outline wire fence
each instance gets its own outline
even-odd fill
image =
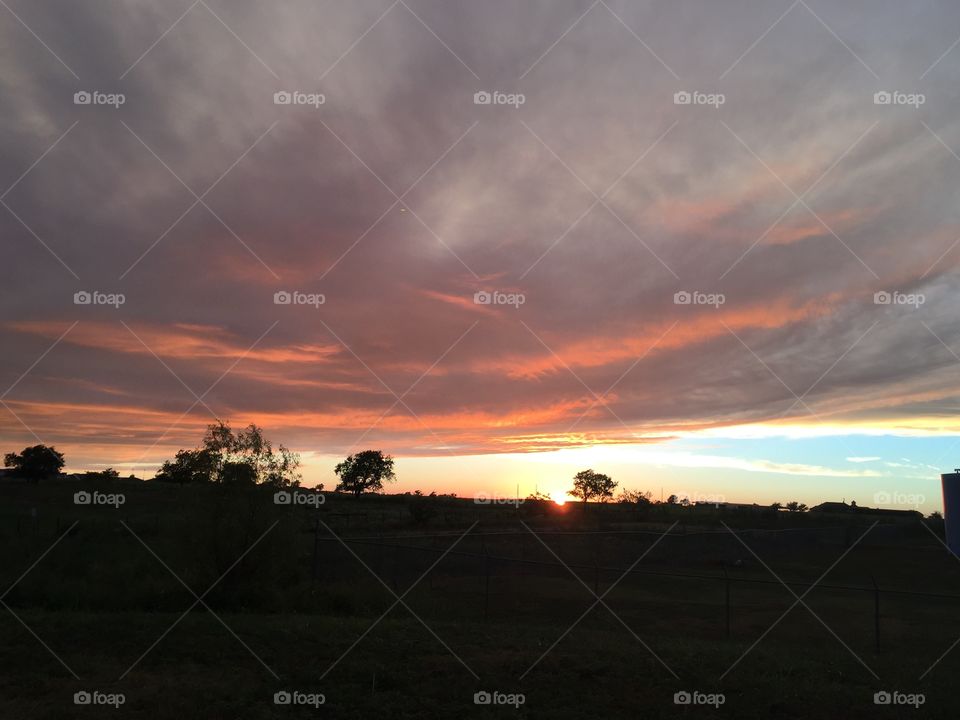
[[[844,538],[836,546],[850,548],[852,535],[857,541],[865,531],[867,536],[874,528],[850,527],[723,530],[697,530],[675,529],[667,532],[652,530],[576,530],[530,529],[432,533],[348,536],[338,534],[319,521],[312,526],[315,537],[312,574],[316,578],[328,576],[330,557],[340,544],[366,549],[378,568],[386,568],[396,590],[400,588],[399,575],[415,575],[425,562],[414,560],[416,556],[444,560],[444,571],[460,577],[472,578],[480,582],[484,620],[489,619],[491,604],[491,579],[497,576],[536,576],[564,574],[573,583],[586,584],[597,597],[606,581],[639,577],[707,583],[716,592],[699,597],[722,597],[723,636],[733,637],[734,589],[739,586],[783,587],[799,599],[816,590],[850,594],[868,600],[859,608],[858,615],[872,618],[870,631],[875,649],[881,651],[884,621],[893,619],[889,613],[892,597],[947,602],[952,616],[960,605],[960,593],[937,590],[924,590],[879,583],[871,573],[863,583],[826,582],[780,578],[758,557],[756,562],[767,577],[746,575],[736,565],[720,560],[718,572],[676,570],[627,564],[616,565],[601,561],[601,552],[594,552],[592,561],[558,559],[541,544],[544,539],[661,538],[664,549],[672,541],[699,539],[712,543],[721,538],[750,544],[760,538],[815,535]],[[490,550],[487,541],[512,542],[520,556]],[[450,547],[459,538],[479,544],[479,550],[464,549],[461,545]],[[930,536],[924,550],[941,551],[945,559],[947,554]],[[531,557],[531,548],[546,554],[547,558]],[[454,559],[472,562],[456,564]],[[664,597],[667,602],[672,597],[668,592]],[[656,592],[649,584],[645,589]]]

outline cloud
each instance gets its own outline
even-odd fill
[[[640,4],[618,2],[595,6],[558,44],[552,45],[584,10],[581,3],[408,3],[412,11],[383,3],[284,3],[267,11],[260,2],[207,2],[230,30],[200,4],[164,35],[182,10],[122,2],[110,11],[60,0],[11,5],[51,50],[15,22],[0,29],[9,60],[0,71],[0,91],[10,99],[0,125],[3,259],[9,269],[0,306],[0,389],[12,386],[0,428],[7,443],[51,438],[74,447],[146,448],[177,421],[158,447],[189,441],[213,415],[266,425],[270,435],[301,449],[336,454],[362,439],[400,454],[531,452],[596,444],[649,444],[693,432],[955,434],[960,327],[954,311],[960,253],[954,195],[960,164],[944,145],[960,149],[955,51],[916,81],[953,41],[960,8],[937,2],[911,12],[864,3],[823,9],[822,17],[882,80],[799,5],[756,46],[751,45],[780,14],[762,3],[696,3],[654,12]],[[925,92],[929,100],[920,109],[873,105],[873,93],[886,87]],[[121,108],[73,105],[73,93],[85,88],[126,94]],[[77,290],[125,293],[121,309],[72,304]],[[674,105],[675,91],[724,92],[721,108]],[[473,104],[480,89],[525,94],[520,108]],[[274,105],[275,91],[323,92],[322,106]],[[279,290],[324,294],[319,307],[273,304]],[[523,306],[475,304],[477,290],[524,294]],[[875,304],[879,291],[924,294],[921,307]],[[718,305],[675,304],[681,291],[724,297]],[[786,475],[848,472],[810,466],[777,465]],[[207,389],[203,404],[178,418]]]

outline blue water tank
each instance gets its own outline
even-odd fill
[[[960,557],[960,468],[953,473],[941,474],[943,499],[943,511],[947,546],[952,553]]]

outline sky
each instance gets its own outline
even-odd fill
[[[58,446],[72,470],[113,467],[147,477],[179,448],[195,446],[212,420],[261,425],[269,437],[302,453],[305,484],[334,483],[333,464],[350,452],[376,447],[397,457],[398,489],[476,494],[563,493],[575,472],[590,466],[632,489],[751,502],[857,500],[859,504],[940,509],[938,475],[958,464],[960,188],[960,6],[951,2],[704,2],[392,0],[347,2],[227,0],[7,0],[0,9],[0,263],[0,442],[6,451],[41,442]]]

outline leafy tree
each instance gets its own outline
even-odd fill
[[[183,483],[192,482],[212,482],[226,484],[267,484],[279,487],[299,486],[300,476],[298,470],[300,463],[298,455],[281,445],[274,449],[273,444],[264,437],[262,429],[252,424],[235,434],[227,423],[219,421],[209,426],[199,449],[192,450],[182,450],[178,452],[174,461],[166,461],[158,474],[157,479]]]
[[[107,468],[101,471],[88,471],[83,474],[83,478],[86,480],[101,481],[114,481],[119,479],[119,472],[111,468]]]
[[[225,484],[244,485],[251,485],[256,484],[257,480],[256,470],[253,465],[245,462],[225,462],[221,471],[221,482]]]
[[[796,501],[791,501],[785,506],[789,512],[793,513],[800,512],[805,512],[808,508],[806,504],[800,503]]]
[[[573,489],[569,491],[570,495],[582,499],[584,503],[593,498],[605,501],[611,498],[617,485],[609,476],[601,473],[596,473],[591,468],[577,473],[574,477]]]
[[[670,505],[674,505],[678,503],[678,498],[676,494],[672,494],[666,499],[666,504]]]
[[[156,477],[159,481],[176,482],[182,485],[188,483],[212,481],[216,464],[213,455],[205,449],[181,450],[177,452],[174,461],[165,461]]]
[[[770,509],[776,512],[783,508],[783,504],[779,502],[775,502],[770,505]]]
[[[395,479],[393,458],[377,450],[366,450],[350,456],[335,466],[335,472],[341,479],[335,490],[339,492],[350,492],[357,495],[367,491],[376,492],[382,490],[384,481],[391,481]]]
[[[38,482],[40,479],[58,475],[64,465],[64,455],[56,451],[54,447],[41,444],[26,448],[20,453],[9,453],[5,455],[4,460],[5,467],[14,469],[16,474],[33,482]]]
[[[632,504],[642,506],[648,506],[652,504],[652,494],[649,492],[626,490],[628,489],[623,489],[618,497],[618,502],[622,504]]]
[[[216,464],[215,482],[268,484],[281,487],[299,485],[300,476],[297,470],[300,464],[299,457],[280,444],[275,451],[272,443],[264,437],[262,429],[253,424],[235,434],[226,423],[219,421],[209,426],[203,441],[203,447],[212,454]],[[246,465],[248,469],[239,468]]]
[[[429,520],[438,515],[439,511],[437,507],[436,497],[435,492],[426,497],[421,491],[417,490],[410,498],[407,504],[413,523],[419,525],[426,524]]]

